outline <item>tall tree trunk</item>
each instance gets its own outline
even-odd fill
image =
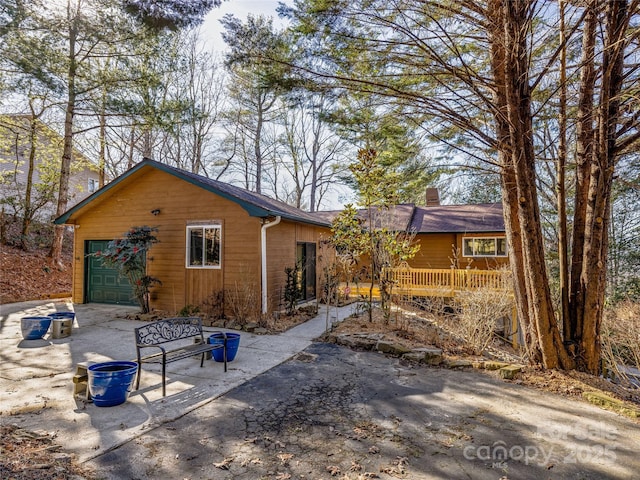
[[[102,188],[105,184],[106,148],[106,89],[103,89],[102,96],[101,108],[99,116],[99,166],[98,164],[99,172],[99,187]]]
[[[514,237],[519,233],[522,252],[511,252],[515,255],[521,254],[521,259],[516,259],[524,273],[524,284],[516,289],[518,304],[523,304],[525,297],[528,310],[525,322],[530,325],[532,333],[537,335],[536,341],[544,368],[571,368],[573,363],[565,351],[555,317],[546,268],[536,187],[535,154],[533,146],[532,116],[530,107],[531,93],[529,82],[529,63],[527,41],[531,26],[530,14],[531,2],[526,0],[513,0],[490,5],[501,9],[492,13],[501,21],[503,29],[504,54],[503,71],[495,76],[504,78],[504,88],[509,134],[509,147],[503,158],[507,166],[502,175],[512,181],[511,190],[505,193],[508,203],[508,213],[505,217],[511,242],[515,244]]]
[[[57,207],[56,215],[60,216],[66,211],[69,193],[69,186],[70,168],[73,151],[73,121],[75,110],[76,96],[75,83],[77,70],[76,59],[76,43],[78,32],[78,12],[75,12],[72,17],[70,2],[67,7],[70,22],[69,29],[69,41],[67,83],[67,99],[64,129],[64,139]],[[63,225],[55,225],[53,242],[49,254],[52,262],[62,268],[62,248],[65,226]]]
[[[519,326],[524,338],[527,353],[532,362],[539,363],[542,359],[537,340],[538,336],[535,325],[530,319],[529,314],[528,298],[526,294],[522,246],[517,206],[518,202],[515,173],[510,160],[512,156],[511,149],[507,107],[505,69],[504,28],[500,17],[501,5],[501,0],[491,0],[488,5],[488,21],[491,50],[491,66],[494,78],[494,85],[493,96],[495,108],[494,114],[498,157],[498,163],[501,168],[500,172],[502,199],[505,222],[506,235],[509,243],[510,263],[514,280],[514,288]]]
[[[256,165],[255,176],[256,174],[255,185],[255,192],[261,194],[261,182],[263,163],[261,147],[261,138],[263,126],[263,112],[262,105],[264,101],[261,93],[259,96],[258,108],[256,114],[256,125],[254,143],[254,152]]]
[[[32,204],[33,179],[35,171],[36,157],[37,121],[35,113],[30,102],[31,112],[31,116],[29,126],[29,163],[25,188],[24,211],[21,227],[20,244],[21,248],[25,251],[29,251],[29,244],[28,240],[29,230],[34,214]]]
[[[135,125],[132,125],[131,128],[129,142],[129,149],[127,159],[127,168],[128,170],[134,167],[134,163],[135,141]]]
[[[608,227],[610,219],[610,203],[616,156],[616,136],[619,118],[620,93],[623,82],[623,70],[625,35],[628,23],[627,0],[609,0],[607,4],[607,15],[600,87],[600,98],[597,139],[590,176],[586,222],[588,227],[585,243],[582,278],[584,282],[581,286],[584,296],[584,305],[582,323],[582,335],[580,339],[580,355],[583,366],[587,371],[597,375],[600,371],[601,346],[599,333],[603,312],[605,295],[608,246]]]
[[[596,79],[595,62],[595,38],[597,21],[596,0],[592,0],[586,6],[587,10],[585,15],[583,31],[581,68],[576,131],[576,188],[574,204],[573,234],[569,300],[570,314],[570,329],[568,341],[577,344],[582,336],[583,303],[584,297],[582,275],[584,255],[584,241],[586,233],[587,197],[589,189],[591,163],[593,159],[594,128],[593,124],[594,114],[594,102],[593,97]]]
[[[151,126],[145,123],[143,126],[143,131],[142,135],[143,143],[143,158],[153,158],[153,145],[151,131]]]
[[[558,156],[556,168],[556,194],[558,213],[558,254],[561,307],[560,312],[563,328],[563,340],[566,342],[570,340],[571,323],[569,316],[569,279],[568,256],[568,236],[566,202],[566,189],[565,172],[567,160],[567,97],[566,58],[567,54],[565,32],[565,0],[559,0],[560,28],[560,40],[561,44],[560,63],[559,120],[559,137]]]

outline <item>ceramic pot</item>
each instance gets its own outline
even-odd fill
[[[87,370],[89,391],[95,405],[99,407],[115,406],[124,403],[132,390],[132,386],[136,376],[138,367],[137,362],[123,361],[110,361],[90,365]]]
[[[226,333],[227,345],[227,362],[231,362],[235,359],[238,349],[240,341],[240,334],[236,333]],[[215,333],[210,335],[208,341],[209,344],[220,344],[224,345],[224,338],[225,334],[221,333]],[[219,348],[212,351],[213,359],[217,362],[224,362],[224,349]]]
[[[21,318],[21,327],[22,335],[25,340],[35,340],[42,339],[46,334],[52,321],[51,317],[45,316],[29,316]]]

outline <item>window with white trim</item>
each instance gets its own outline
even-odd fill
[[[88,181],[88,192],[92,193],[98,190],[99,186],[99,184],[98,180],[93,178],[89,178]]]
[[[463,240],[463,257],[507,257],[507,245],[505,237],[465,237]]]
[[[187,235],[186,268],[221,268],[221,225],[191,225],[187,227]]]

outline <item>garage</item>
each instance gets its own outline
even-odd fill
[[[107,246],[110,240],[88,240],[85,244],[85,261],[86,274],[85,303],[95,303],[129,305],[137,305],[133,290],[128,280],[124,277],[120,276],[116,269],[105,267],[100,259],[91,255],[92,254],[104,250]]]

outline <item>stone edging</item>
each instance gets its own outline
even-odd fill
[[[341,334],[333,336],[337,344],[362,350],[376,351],[405,359],[409,361],[435,366],[441,366],[452,369],[463,368],[471,368],[497,371],[501,378],[508,380],[515,379],[525,366],[496,361],[475,361],[463,359],[445,359],[440,348],[430,346],[413,349],[408,348],[404,345],[384,339],[384,333],[354,333],[352,334]],[[582,395],[583,399],[590,403],[630,418],[640,418],[640,410],[624,402],[599,391],[585,391]]]

